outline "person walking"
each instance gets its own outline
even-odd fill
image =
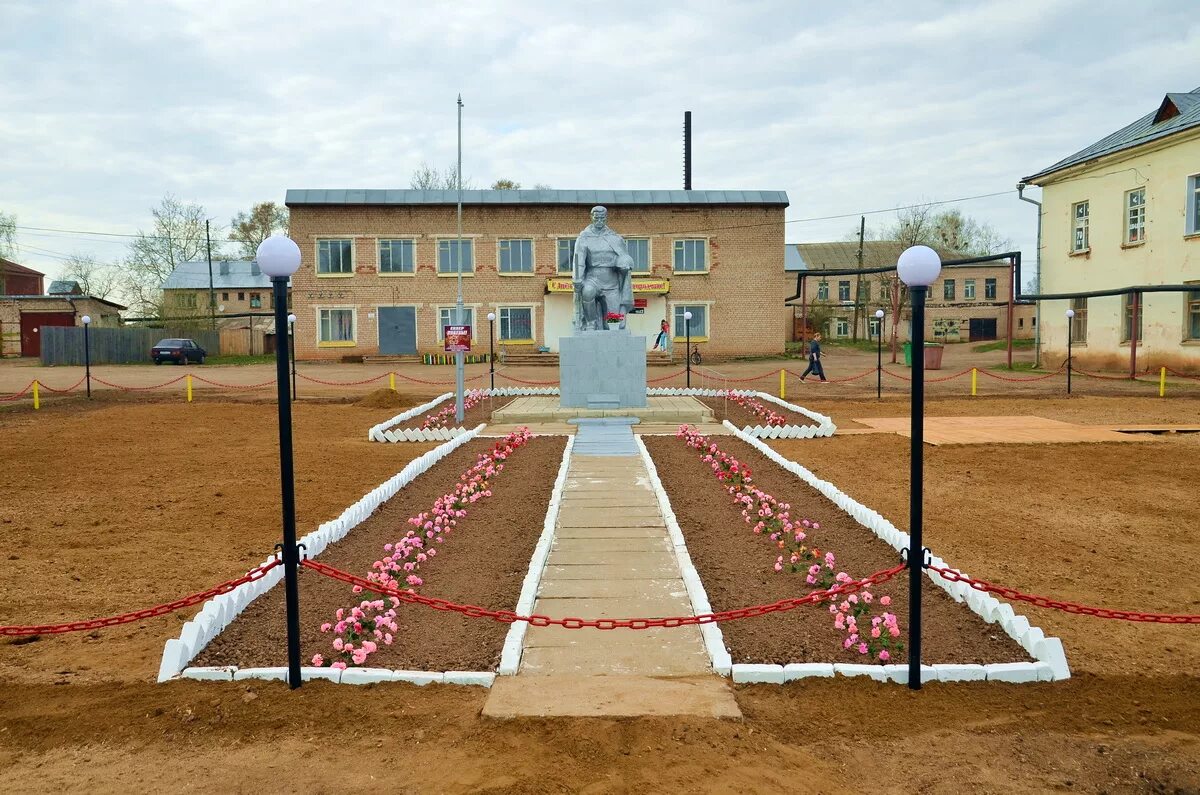
[[[669,340],[669,328],[668,321],[664,318],[660,325],[660,331],[651,350],[662,350],[666,352]]]
[[[805,378],[811,373],[815,373],[819,378],[822,383],[827,382],[823,369],[820,345],[821,333],[814,334],[809,346],[809,362],[808,366],[800,378],[801,381],[805,381]]]

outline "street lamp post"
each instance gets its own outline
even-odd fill
[[[1067,361],[1067,389],[1068,395],[1070,395],[1072,386],[1071,382],[1072,376],[1072,343],[1073,331],[1072,327],[1075,314],[1074,309],[1067,309],[1065,314],[1067,319],[1068,354]]]
[[[465,325],[462,271],[462,120],[463,102],[459,93],[457,100],[458,132],[457,185],[457,230],[456,249],[457,277],[456,324]],[[465,354],[460,350],[455,352],[456,380],[455,419],[460,426],[464,418]]]
[[[907,565],[909,572],[910,599],[909,604],[909,667],[908,684],[911,690],[921,689],[921,592],[924,558],[924,548],[922,539],[923,485],[924,351],[925,308],[929,286],[936,281],[941,269],[941,262],[937,253],[929,247],[919,245],[908,248],[900,255],[897,266],[899,277],[909,287],[912,298],[912,335],[920,345],[920,353],[912,357],[912,381],[910,441],[910,542]]]
[[[881,400],[882,357],[882,337],[884,312],[881,308],[875,311],[875,317],[877,320],[877,400]]]
[[[686,377],[686,386],[690,389],[691,367],[690,334],[690,321],[693,314],[689,311],[685,311],[683,315],[685,322],[685,353],[687,374]]]
[[[291,362],[291,375],[292,393],[291,398],[294,402],[297,397],[297,390],[295,350],[294,325],[297,319],[296,314],[289,314],[287,318],[288,322],[288,342],[290,350]]]
[[[84,334],[85,373],[87,396],[91,400],[90,365],[90,343],[89,330],[91,322],[91,317],[85,314],[81,319],[83,324]]]
[[[489,370],[491,390],[494,392],[495,388],[494,375],[495,371],[494,364],[494,322],[497,315],[493,312],[489,312],[487,316],[489,323]]]
[[[276,358],[283,536],[282,553],[285,576],[288,678],[289,687],[293,689],[301,687],[300,629],[298,600],[298,574],[299,558],[296,535],[291,403],[288,374],[288,350],[276,344]],[[286,236],[276,235],[266,239],[258,246],[256,258],[264,274],[270,277],[273,289],[276,329],[284,328],[288,324],[287,301],[288,280],[300,266],[301,252],[296,243]]]

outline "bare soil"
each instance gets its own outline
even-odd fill
[[[752,533],[735,503],[697,453],[675,437],[645,437],[645,444],[653,457],[714,611],[723,611],[795,597],[816,589],[805,583],[805,573],[776,572],[773,567],[780,550],[767,538]],[[750,466],[753,484],[791,506],[793,520],[808,518],[821,526],[808,534],[808,545],[836,554],[836,569],[858,578],[896,566],[900,561],[897,553],[806,484],[739,439],[716,436],[720,448]],[[846,634],[835,629],[826,603],[721,625],[725,642],[735,663],[869,663],[874,661],[841,646]],[[925,663],[987,663],[1028,661],[1028,655],[995,625],[989,625],[962,604],[957,603],[926,579],[922,588],[922,658]],[[890,596],[892,603],[887,609],[876,606],[871,615],[889,611],[899,616],[903,642],[907,639],[909,606],[907,572],[870,590],[874,597]],[[907,662],[907,649],[893,655],[891,663]]]
[[[19,645],[0,641],[0,790],[7,792],[328,792],[365,787],[450,792],[677,791],[744,792],[1194,792],[1200,790],[1200,639],[1195,628],[1127,624],[1021,607],[1036,623],[1063,638],[1075,675],[1067,682],[1012,686],[993,683],[930,684],[918,692],[855,678],[735,688],[743,722],[672,719],[490,721],[478,717],[487,693],[478,688],[390,686],[353,688],[315,681],[291,692],[281,682],[153,684],[164,639],[176,635],[185,616],[154,619],[81,637],[57,636]],[[56,403],[49,409],[0,413],[7,466],[0,468],[0,623],[31,623],[111,614],[188,594],[235,575],[267,556],[279,535],[275,410],[270,403],[233,403],[208,397],[189,406],[172,393],[172,403]],[[972,574],[1100,605],[1196,612],[1196,442],[1183,437],[1152,444],[926,448],[928,539],[935,551]],[[296,407],[297,495],[302,533],[329,519],[430,446],[367,443],[365,430],[397,411],[317,403],[304,392]],[[902,526],[906,525],[907,439],[876,435],[778,444]],[[1132,403],[1122,416],[1119,401],[1036,399],[983,413],[1097,416],[1138,423],[1152,404],[1165,413],[1179,401]],[[842,421],[834,398],[811,406]]]

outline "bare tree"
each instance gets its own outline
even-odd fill
[[[0,257],[9,258],[16,256],[18,248],[16,241],[16,215],[8,213],[0,212]]]
[[[440,171],[426,162],[422,162],[421,166],[414,171],[410,180],[410,188],[420,190],[453,190],[458,188],[458,172],[456,164],[452,164],[444,171]],[[473,189],[473,183],[470,178],[464,177],[462,185],[463,190]]]
[[[495,181],[491,186],[491,190],[518,190],[522,187],[520,183],[510,179],[502,178]]]
[[[179,263],[201,259],[206,255],[205,212],[201,205],[183,203],[168,194],[152,212],[154,220],[153,228],[149,233],[139,230],[138,235],[130,244],[121,280],[124,293],[133,308],[144,313],[162,313],[162,285]]]
[[[277,231],[287,232],[289,225],[289,210],[285,207],[269,201],[255,204],[248,212],[240,212],[231,221],[229,240],[239,243],[239,254],[246,259],[254,259],[258,246],[267,238]]]
[[[106,299],[115,294],[120,286],[122,276],[118,268],[109,263],[104,263],[89,255],[74,254],[64,262],[60,278],[77,282],[85,295]]]

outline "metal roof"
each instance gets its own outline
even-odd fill
[[[791,272],[807,270],[807,265],[801,256],[797,244],[785,244],[784,268],[785,272]]]
[[[212,265],[213,289],[271,289],[271,279],[261,272],[256,261],[250,260],[213,260]],[[209,266],[206,260],[179,263],[163,284],[162,289],[209,289]]]
[[[804,244],[789,244],[787,248],[796,250],[800,263],[799,267],[784,269],[793,271],[804,270],[811,272],[832,269],[873,268],[895,266],[901,253],[907,248],[908,244],[898,241],[863,241],[863,258],[860,266],[857,256],[859,243],[855,240],[846,242],[831,242]],[[965,255],[938,247],[934,247],[942,260],[954,259]]]
[[[35,270],[6,259],[0,257],[0,269],[5,273],[16,275],[28,275],[45,276],[45,274]]]
[[[1026,183],[1038,184],[1038,180],[1069,167],[1164,138],[1173,134],[1200,126],[1200,86],[1188,93],[1167,93],[1157,109],[1136,121],[1049,167],[1021,180]],[[1161,113],[1170,117],[1157,122]]]
[[[463,205],[510,205],[533,204],[579,205],[759,205],[788,206],[789,202],[785,191],[629,190],[465,190],[461,192]],[[288,206],[310,205],[455,205],[458,199],[458,190],[356,190],[350,189],[318,190],[288,189],[284,203]]]

